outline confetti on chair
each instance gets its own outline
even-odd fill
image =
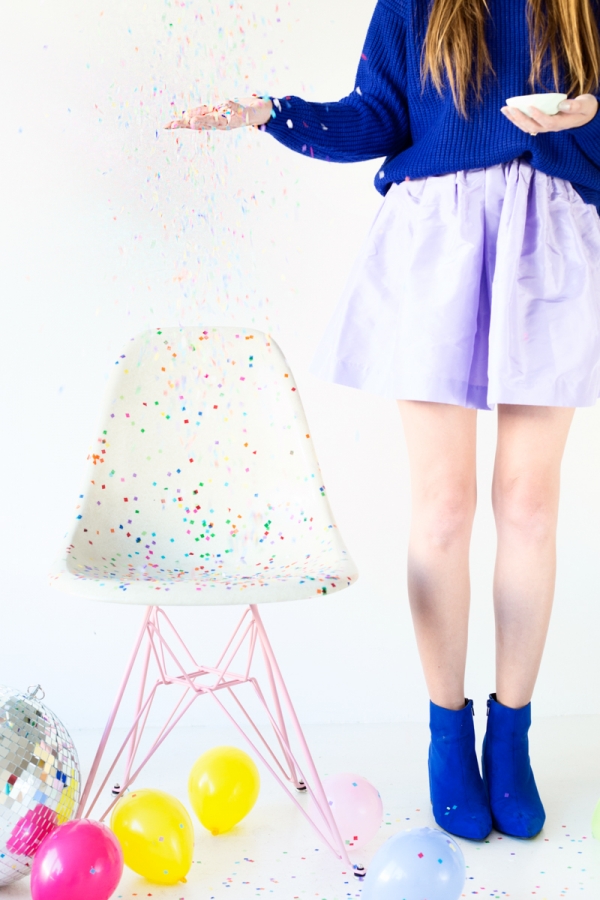
[[[125,765],[120,792],[134,782],[146,763],[198,697],[209,695],[224,711],[331,850],[346,864],[350,863],[257,608],[262,603],[319,597],[323,600],[357,581],[357,572],[333,520],[297,387],[281,350],[270,335],[256,330],[231,327],[173,327],[148,331],[132,339],[118,360],[88,468],[66,552],[51,574],[52,584],[66,591],[94,599],[145,606],[142,625],[81,798],[79,816],[89,816],[122,758]],[[168,606],[234,605],[245,607],[228,644],[212,665],[199,664],[167,613]],[[133,723],[93,797],[92,792],[117,713],[137,659],[141,675]],[[147,752],[141,753],[140,742],[157,691],[168,684],[179,687],[177,703]],[[273,733],[270,742],[241,702],[244,686],[248,684]],[[267,680],[264,693],[253,673],[253,660],[260,648]],[[294,797],[291,788],[311,794],[317,814],[311,817]],[[291,728],[304,761],[290,743]]]

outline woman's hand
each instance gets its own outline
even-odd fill
[[[593,119],[598,110],[598,100],[591,94],[583,94],[574,99],[561,101],[558,113],[554,115],[547,115],[533,106],[529,107],[531,113],[531,117],[513,107],[506,106],[501,108],[501,112],[521,130],[530,134],[535,133],[555,132],[584,125]]]
[[[266,123],[271,116],[272,101],[255,96],[235,101],[231,100],[214,107],[202,106],[184,112],[181,118],[173,120],[164,127],[168,129],[187,128],[195,130],[228,130],[244,126],[258,126]]]

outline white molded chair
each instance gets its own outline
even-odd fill
[[[208,694],[216,701],[337,857],[351,866],[258,611],[259,603],[327,596],[352,585],[359,576],[332,517],[296,383],[281,350],[270,335],[253,329],[229,327],[172,327],[145,332],[130,341],[116,364],[68,547],[50,576],[55,587],[94,599],[145,606],[143,622],[81,799],[78,816],[89,815],[124,753],[126,764],[119,791],[125,791],[197,697]],[[226,649],[212,665],[199,664],[167,614],[166,606],[246,605]],[[126,738],[92,799],[92,790],[119,707],[138,656],[142,672],[134,718]],[[179,700],[147,753],[140,760],[140,742],[157,690],[166,684],[180,687]],[[237,689],[248,684],[274,732],[270,743],[245,708]],[[265,694],[252,673],[253,657],[260,646],[268,683]],[[316,812],[311,817],[292,795],[289,785],[311,794]],[[305,762],[294,753],[287,731],[291,725]],[[233,715],[223,701],[228,696],[239,716]]]

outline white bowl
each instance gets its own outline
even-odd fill
[[[527,107],[533,106],[548,115],[553,115],[559,113],[558,105],[561,101],[566,100],[568,95],[564,93],[537,93],[512,97],[506,100],[506,105],[517,108],[525,114],[531,117]]]

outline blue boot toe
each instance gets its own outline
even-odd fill
[[[491,694],[488,703],[488,724],[482,752],[482,773],[489,798],[494,828],[504,834],[525,839],[535,837],[541,830],[545,821],[545,811],[537,789],[530,762],[528,744],[528,732],[531,722],[531,703],[519,710],[504,706],[497,701],[495,694]]]
[[[435,821],[444,830],[461,837],[478,841],[484,840],[490,833],[492,825],[489,803],[477,761],[473,720],[473,705],[470,699],[463,708],[457,711],[444,708],[430,702],[430,719],[431,741],[429,751],[429,768],[430,794]]]

